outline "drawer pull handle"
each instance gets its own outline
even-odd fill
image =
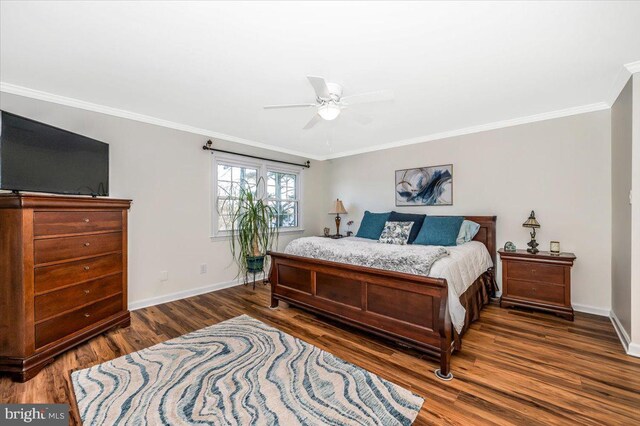
[[[85,312],[84,317],[89,318],[90,317],[90,313],[86,313]]]
[[[89,247],[90,245],[90,243],[89,242],[85,242],[84,245],[85,247]]]
[[[90,270],[90,266],[85,266],[82,268],[86,271],[89,271]]]
[[[89,291],[91,290],[88,289],[84,290],[85,295],[86,294],[89,294],[91,292]]]
[[[85,218],[82,220],[86,223],[90,222],[90,219],[89,218]]]

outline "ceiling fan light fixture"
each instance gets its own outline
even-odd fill
[[[333,102],[328,102],[321,105],[318,109],[318,114],[325,120],[329,121],[333,120],[338,117],[341,111],[340,106]]]

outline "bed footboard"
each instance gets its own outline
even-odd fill
[[[376,269],[278,253],[270,251],[271,259],[271,307],[276,308],[280,300],[412,347],[440,359],[440,369],[436,370],[436,375],[443,380],[451,380],[450,359],[453,350],[452,331],[447,301],[448,293],[446,280]]]

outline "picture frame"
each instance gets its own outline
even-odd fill
[[[396,170],[394,175],[395,179],[395,203],[396,207],[415,206],[453,206],[453,164],[440,165]]]

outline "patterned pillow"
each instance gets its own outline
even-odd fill
[[[391,244],[406,245],[408,241],[414,222],[403,222],[387,221],[378,242],[381,243]]]

